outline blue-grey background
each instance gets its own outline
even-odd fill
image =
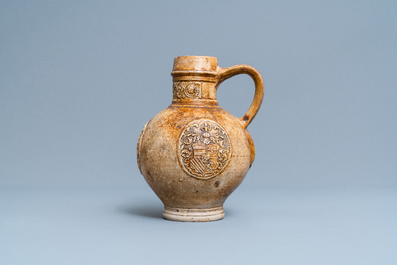
[[[397,218],[397,1],[59,1],[0,1],[0,221],[0,264],[11,264],[123,264],[165,261],[214,262],[273,264],[396,264]],[[161,203],[150,190],[136,167],[136,141],[143,126],[148,120],[171,103],[172,91],[171,73],[173,58],[181,55],[217,56],[221,68],[243,63],[253,66],[262,74],[265,84],[265,95],[262,107],[249,129],[256,146],[256,160],[243,184],[226,202],[226,220],[207,224],[182,224],[161,220]],[[237,76],[223,83],[217,93],[222,107],[236,116],[243,116],[253,97],[253,83],[248,76]],[[198,254],[193,250],[198,246],[204,248]]]

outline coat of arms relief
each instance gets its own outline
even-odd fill
[[[201,119],[189,123],[182,133],[179,139],[179,147],[178,149],[180,160],[182,167],[187,174],[198,179],[210,179],[216,176],[223,171],[229,162],[231,154],[231,147],[228,135],[224,129],[217,123],[211,120]]]

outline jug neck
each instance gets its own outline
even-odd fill
[[[217,84],[219,83],[217,59],[215,57],[201,56],[181,56],[176,58],[175,57],[173,70],[171,74],[173,78],[173,104],[218,104],[216,97]]]
[[[182,75],[178,76],[173,76],[173,103],[192,103],[200,100],[202,104],[207,101],[216,101],[216,87],[217,81],[215,77],[208,77],[200,75]]]

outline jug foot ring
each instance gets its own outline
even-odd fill
[[[164,208],[163,217],[168,220],[176,221],[189,222],[203,222],[214,221],[218,220],[223,219],[225,214],[222,206],[220,207],[211,208],[197,209],[175,208],[165,206]]]

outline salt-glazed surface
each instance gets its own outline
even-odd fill
[[[262,102],[264,91],[263,81],[257,70],[247,65],[238,65],[226,68],[219,67],[217,58],[204,56],[182,56],[175,58],[172,74],[173,80],[173,99],[171,105],[151,119],[144,127],[138,140],[137,151],[137,159],[139,170],[149,185],[164,204],[164,211],[163,215],[167,220],[200,222],[220,220],[224,217],[223,205],[228,196],[238,187],[245,177],[255,158],[255,147],[247,128],[257,113]],[[246,114],[241,118],[235,117],[221,108],[216,99],[216,92],[220,84],[225,80],[239,74],[248,74],[255,82],[255,93],[253,101]]]

